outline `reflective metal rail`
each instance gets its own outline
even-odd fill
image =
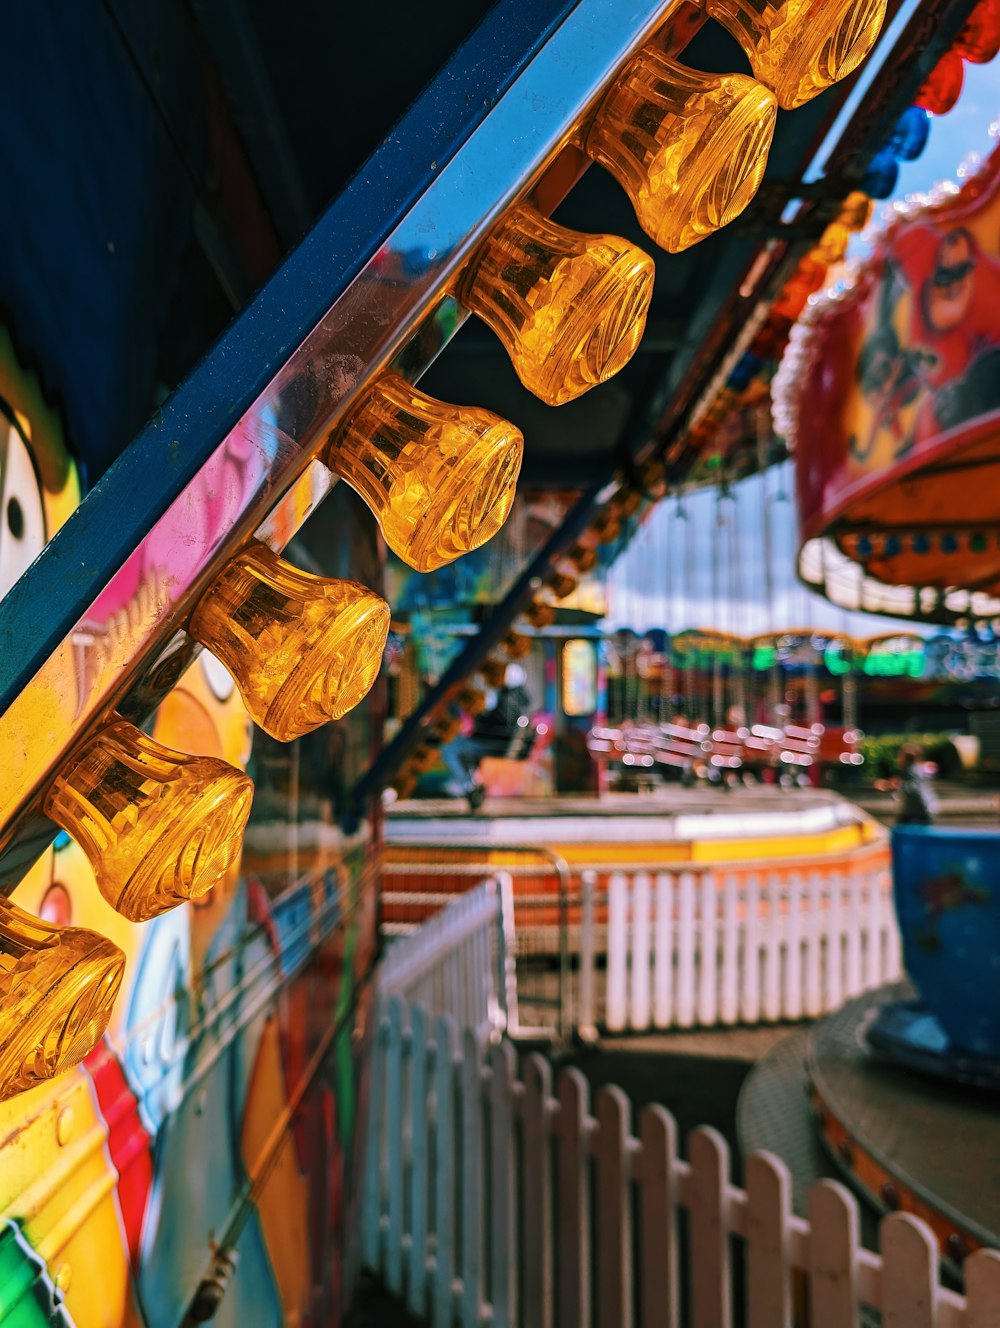
[[[163,698],[198,648],[184,630],[196,601],[236,551],[254,537],[280,549],[327,493],[335,479],[315,457],[361,386],[389,364],[416,379],[463,320],[452,294],[473,251],[504,211],[535,188],[625,59],[648,39],[678,0],[580,0],[542,44],[514,24],[520,46],[502,31],[501,4],[490,19],[499,58],[517,73],[481,122],[467,126],[450,160],[430,160],[427,186],[404,197],[386,182],[399,167],[400,140],[391,137],[366,167],[362,204],[379,218],[358,237],[360,184],[334,206],[221,342],[93,491],[7,598],[0,622],[0,749],[0,889],[10,890],[55,832],[39,811],[40,796],[72,746],[113,709],[140,721]],[[551,211],[579,172],[564,170],[544,187],[544,210]],[[452,105],[448,122],[453,131],[458,117]]]

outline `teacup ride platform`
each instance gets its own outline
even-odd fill
[[[737,879],[765,873],[879,871],[888,867],[888,846],[884,830],[850,802],[829,791],[773,788],[688,790],[671,785],[645,797],[627,794],[536,799],[490,799],[475,815],[458,799],[403,800],[389,807],[385,823],[385,884],[383,918],[387,924],[420,922],[441,906],[445,893],[466,891],[493,870],[512,870],[516,901],[530,898],[537,908],[551,895],[551,916],[534,915],[540,924],[557,922],[558,891],[565,885],[576,899],[583,871],[594,871],[597,894],[603,895],[614,872],[701,871],[714,867]],[[426,908],[417,901],[421,891],[429,895]]]
[[[867,1200],[868,1236],[874,1238],[875,1219],[899,1209],[924,1218],[936,1235],[943,1257],[957,1277],[963,1260],[977,1248],[1000,1246],[1000,833],[904,827],[893,834],[895,894],[909,981],[864,994],[813,1026],[796,1031],[757,1066],[745,1084],[737,1116],[743,1152],[766,1148],[786,1158],[794,1173],[794,1201],[801,1212],[808,1186],[822,1175],[841,1175]]]

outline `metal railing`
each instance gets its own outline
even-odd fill
[[[442,851],[420,843],[393,843],[383,869],[382,914],[384,935],[408,935],[488,875],[500,871],[512,881],[510,944],[517,977],[518,1002],[522,1014],[521,1035],[567,1036],[573,1023],[573,1000],[571,988],[571,899],[573,880],[571,869],[560,855],[545,847],[500,844],[448,847],[449,855],[457,851],[468,853],[467,861],[433,861]],[[502,861],[513,857],[529,861]],[[413,855],[400,861],[400,853]]]
[[[884,846],[879,842],[838,861],[818,855],[762,867],[760,860],[724,864],[636,864],[623,869],[611,864],[568,864],[554,852],[527,846],[468,846],[469,861],[441,863],[428,860],[439,850],[416,844],[392,845],[396,859],[385,864],[384,916],[389,933],[411,929],[498,867],[490,856],[528,857],[502,866],[512,879],[514,955],[521,1007],[532,1009],[531,1024],[564,1038],[574,1031],[589,1039],[601,1028],[610,1031],[758,1023],[815,1016],[835,1008],[860,991],[899,978],[901,961]]]
[[[396,995],[423,1008],[431,1019],[448,1013],[461,1029],[471,1029],[478,1039],[493,1040],[505,1033],[516,1034],[519,1028],[516,979],[513,969],[513,899],[511,877],[506,873],[499,873],[458,897],[454,897],[433,918],[391,943],[377,972],[377,991],[381,1009]]]

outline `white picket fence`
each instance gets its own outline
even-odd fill
[[[740,878],[715,870],[702,871],[614,873],[607,890],[607,966],[603,1009],[596,1005],[595,964],[593,879],[584,874],[579,1025],[586,1028],[602,1022],[610,1031],[758,1023],[814,1017],[837,1008],[859,992],[899,978],[902,952],[892,901],[889,872],[760,874]]]
[[[447,906],[429,920],[389,945],[377,972],[377,991],[381,1009],[395,995],[423,1008],[430,1018],[447,1013],[481,1039],[518,1032],[518,1011],[513,939],[513,888],[510,873],[498,873],[462,895],[452,897]]]
[[[362,1227],[362,1258],[413,1311],[441,1328],[737,1328],[857,1328],[861,1305],[881,1311],[883,1328],[995,1328],[1000,1322],[1000,1253],[979,1251],[965,1262],[966,1296],[940,1285],[936,1241],[927,1225],[898,1212],[881,1222],[881,1254],[860,1247],[858,1202],[839,1182],[821,1181],[810,1192],[808,1221],[791,1214],[789,1173],[780,1159],[762,1152],[745,1160],[746,1190],[731,1184],[728,1146],[710,1127],[691,1132],[687,1161],[679,1157],[674,1119],[660,1106],[645,1107],[633,1134],[629,1102],[616,1086],[600,1089],[592,1113],[587,1082],[573,1069],[563,1070],[553,1086],[551,1066],[540,1056],[529,1056],[520,1079],[509,1041],[484,1045],[470,1029],[460,1035],[448,1015],[431,1022],[426,1012],[395,997],[380,1020],[374,1053]],[[742,1276],[737,1283],[733,1253],[734,1238],[743,1245]]]

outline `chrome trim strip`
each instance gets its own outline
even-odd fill
[[[21,823],[44,847],[45,831],[29,815],[71,744],[127,696],[181,629],[196,598],[240,545],[246,542],[306,467],[361,384],[405,352],[417,325],[438,310],[478,243],[505,209],[532,187],[593,106],[613,74],[683,0],[581,0],[334,305],[103,590],[0,720],[0,820],[3,824],[0,889],[10,890],[27,865],[24,852],[7,855]],[[307,513],[289,515],[288,539]],[[413,377],[426,366],[413,363],[406,357]],[[447,337],[440,318],[435,326],[443,344]]]

